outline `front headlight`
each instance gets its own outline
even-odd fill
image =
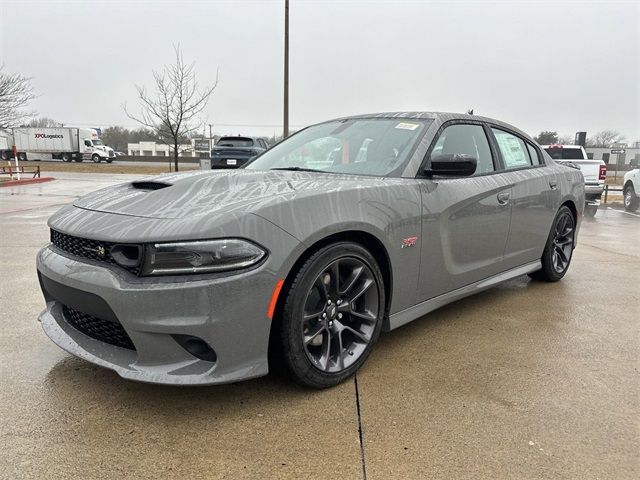
[[[147,245],[144,260],[142,275],[157,275],[206,273],[235,270],[249,267],[258,263],[265,257],[266,251],[249,241],[238,239],[221,239],[217,240],[170,243],[159,243]]]

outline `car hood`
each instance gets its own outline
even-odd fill
[[[83,197],[73,203],[76,207],[88,210],[147,218],[172,219],[249,209],[257,205],[286,200],[294,196],[315,193],[322,193],[348,188],[362,188],[369,184],[378,185],[382,182],[383,178],[308,172],[276,171],[257,171],[240,169],[232,171],[201,171],[182,174],[170,174],[149,178],[99,190]]]

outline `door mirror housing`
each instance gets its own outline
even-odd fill
[[[461,177],[470,176],[475,173],[477,166],[477,159],[469,155],[463,154],[442,154],[431,157],[428,168],[425,168],[424,172],[427,177],[431,177],[435,175],[440,176],[448,176]]]

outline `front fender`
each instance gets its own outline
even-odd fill
[[[411,248],[402,248],[404,239],[421,236],[421,198],[417,180],[399,179],[387,179],[374,186],[339,190],[320,193],[316,192],[285,199],[278,199],[261,205],[254,213],[278,226],[301,242],[302,246],[291,254],[297,257],[287,264],[293,264],[308,249],[318,242],[336,233],[365,232],[379,240],[386,250],[390,260],[393,282],[391,313],[407,308],[415,303],[419,275],[420,257],[420,242]]]

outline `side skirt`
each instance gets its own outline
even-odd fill
[[[390,315],[383,325],[383,330],[387,331],[395,329],[425,315],[430,312],[450,303],[460,299],[474,294],[495,286],[512,279],[542,269],[540,260],[509,270],[499,274],[427,300],[402,311]]]

